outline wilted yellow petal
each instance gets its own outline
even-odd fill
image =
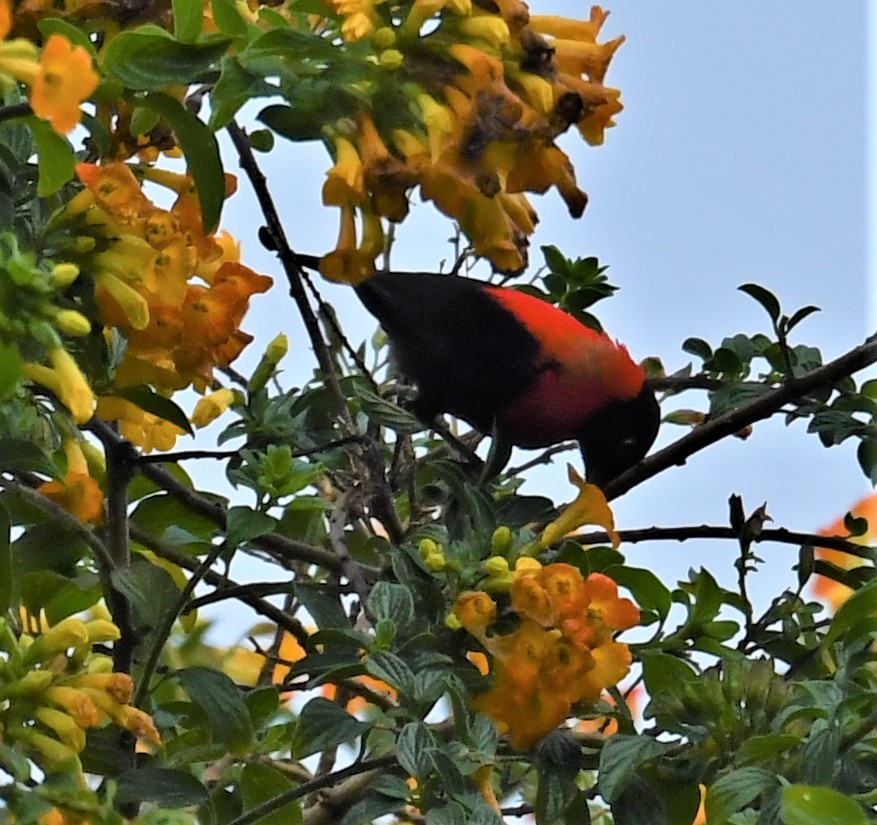
[[[614,517],[603,493],[596,485],[586,483],[572,466],[568,465],[569,481],[579,488],[579,493],[575,500],[552,522],[544,529],[538,545],[544,549],[561,538],[582,526],[587,524],[600,526],[607,531],[613,547],[617,548],[620,543],[620,538],[615,530]]]

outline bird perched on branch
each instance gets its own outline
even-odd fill
[[[645,382],[645,375],[623,346],[552,305],[517,290],[460,277],[429,274],[382,272],[356,287],[357,295],[386,331],[401,374],[416,384],[417,396],[410,407],[427,424],[442,412],[455,415],[483,432],[493,432],[496,450],[505,464],[512,445],[536,449],[574,438],[581,444],[588,481],[603,486],[642,459],[656,438],[660,417],[658,401]]]

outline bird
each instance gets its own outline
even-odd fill
[[[578,440],[584,460],[587,481],[601,487],[641,461],[655,441],[660,423],[660,407],[641,367],[633,361],[625,347],[553,305],[513,287],[497,286],[472,278],[431,273],[382,271],[354,287],[360,300],[385,331],[398,372],[415,386],[416,394],[408,408],[427,425],[444,413],[460,418],[483,433],[492,433],[503,465],[508,459],[512,445],[528,449],[544,448],[569,440]]]

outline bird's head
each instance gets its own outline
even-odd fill
[[[614,399],[589,416],[578,439],[585,460],[587,481],[602,487],[622,473],[639,462],[646,454],[656,438],[660,422],[660,408],[653,391],[645,383],[638,395],[629,399]]]

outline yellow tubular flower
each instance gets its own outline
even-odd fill
[[[76,751],[53,738],[39,732],[32,728],[20,728],[15,731],[15,739],[21,740],[33,749],[38,755],[37,759],[51,770],[68,770],[74,765],[76,775],[81,774],[81,768]]]
[[[82,690],[68,686],[51,686],[45,690],[44,694],[47,700],[61,708],[71,716],[80,728],[94,727],[100,724],[101,716],[97,706],[91,697]]]
[[[148,303],[142,295],[114,275],[106,271],[99,271],[94,273],[94,279],[99,288],[105,291],[118,306],[126,317],[131,327],[136,330],[144,330],[149,324],[150,316]],[[98,305],[102,304],[100,290],[98,290]]]
[[[442,152],[446,139],[450,137],[454,131],[454,117],[452,111],[446,106],[439,103],[429,94],[422,93],[417,95],[416,101],[421,110],[428,138],[431,158],[434,164]]]
[[[80,272],[79,267],[72,263],[61,263],[54,266],[51,273],[52,284],[57,290],[62,290],[73,283],[79,276]]]
[[[333,139],[336,160],[335,164],[327,173],[327,177],[322,190],[322,197],[324,205],[339,206],[350,204],[361,204],[365,197],[362,162],[356,147],[346,138],[338,136]]]
[[[510,33],[508,25],[502,18],[491,14],[486,14],[466,18],[458,24],[461,32],[467,37],[484,40],[492,46],[499,48],[508,44],[510,40]]]
[[[62,332],[71,336],[83,336],[88,335],[91,331],[91,323],[86,317],[76,310],[62,309],[56,313],[53,320],[56,327]]]
[[[446,0],[445,8],[460,16],[470,16],[473,12],[472,4],[471,0]]]
[[[53,708],[42,706],[36,709],[35,713],[36,719],[54,732],[60,741],[78,753],[84,749],[86,739],[84,730],[78,726],[72,717],[68,714]]]
[[[236,394],[232,389],[223,388],[199,399],[190,418],[192,424],[199,428],[206,427],[220,416],[235,402]]]
[[[550,15],[535,15],[530,17],[530,25],[535,31],[555,37],[590,42],[594,42],[609,13],[598,6],[592,6],[589,21],[578,20]]]
[[[70,412],[76,424],[84,424],[91,419],[95,406],[94,394],[72,356],[62,347],[57,347],[48,354],[52,367],[29,363],[22,364],[22,374],[27,378],[45,386],[57,395]]]
[[[26,664],[32,664],[46,661],[56,655],[70,648],[86,645],[89,641],[87,628],[83,621],[75,617],[68,617],[52,627],[36,639],[25,652],[23,659]]]
[[[118,641],[121,637],[121,632],[117,625],[111,621],[104,619],[93,619],[85,623],[89,644]]]
[[[133,696],[133,683],[130,676],[119,672],[97,673],[98,672],[79,675],[75,680],[78,687],[95,689],[105,692],[111,699],[119,704],[127,704]]]

